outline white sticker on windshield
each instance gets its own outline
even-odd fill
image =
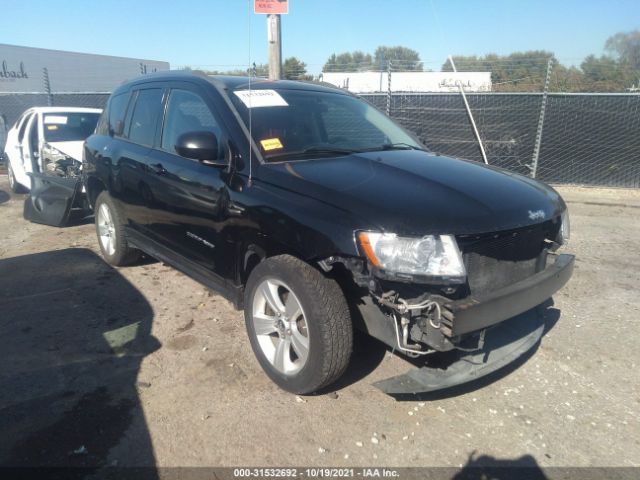
[[[274,90],[243,90],[234,92],[237,97],[244,103],[247,108],[269,107],[284,106],[288,106],[288,104],[280,94]]]
[[[44,118],[44,124],[59,124],[66,125],[68,117],[66,116],[50,115],[46,115]]]

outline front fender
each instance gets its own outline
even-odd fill
[[[258,203],[248,209],[248,217],[251,224],[255,226],[252,243],[260,244],[271,256],[271,249],[282,250],[296,255],[306,261],[331,255],[359,256],[353,233],[357,230],[366,228],[363,224],[353,217],[351,213],[324,202],[320,202],[314,199],[292,191],[279,188],[272,185],[262,185],[256,181],[252,189]]]

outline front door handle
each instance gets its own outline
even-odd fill
[[[167,173],[167,171],[160,162],[156,164],[151,164],[149,165],[152,171],[157,174],[163,174]]]

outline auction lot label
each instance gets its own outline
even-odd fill
[[[243,90],[234,92],[237,97],[244,103],[247,108],[271,107],[282,106],[288,106],[288,104],[280,94],[274,90],[266,89],[262,90]]]

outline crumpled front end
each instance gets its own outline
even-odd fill
[[[566,284],[573,272],[574,256],[566,254],[555,255],[560,224],[558,219],[518,230],[488,234],[460,236],[456,238],[465,264],[467,277],[465,283],[418,283],[374,275],[364,262],[352,260],[345,264],[364,293],[356,303],[363,329],[392,348],[424,365],[405,374],[379,382],[375,385],[389,395],[438,391],[477,379],[508,365],[531,349],[541,338],[544,328],[542,316],[535,309]],[[447,362],[432,362],[436,356],[447,357]]]
[[[402,395],[435,392],[476,380],[509,365],[532,349],[541,339],[544,329],[544,317],[535,309],[519,315],[494,327],[482,331],[482,341],[477,348],[470,351],[456,350],[454,358],[447,358],[445,366],[441,364],[432,365],[427,361],[423,367],[413,369],[404,374],[373,383],[378,388],[389,395]]]

